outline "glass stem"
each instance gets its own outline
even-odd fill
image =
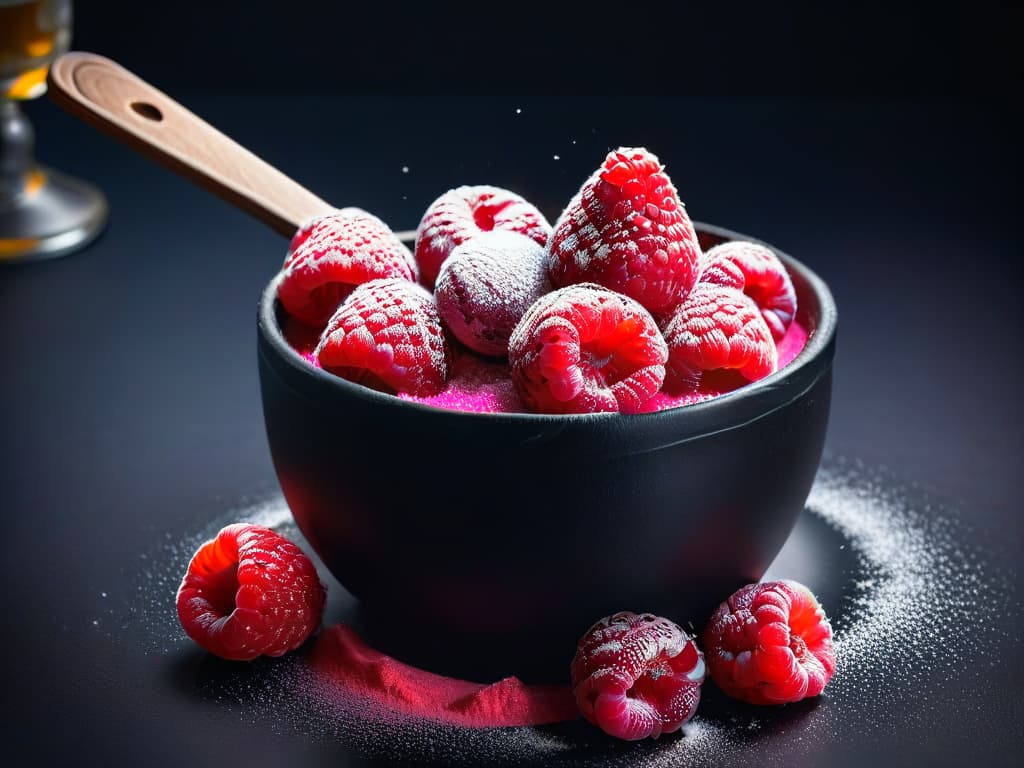
[[[31,174],[35,167],[33,155],[34,141],[34,132],[30,122],[15,100],[0,100],[0,210],[12,205],[27,187]]]

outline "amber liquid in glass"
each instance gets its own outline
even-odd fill
[[[83,248],[102,230],[107,218],[107,205],[102,193],[90,184],[37,164],[34,154],[34,132],[18,101],[37,98],[46,92],[49,67],[69,49],[72,31],[72,0],[0,0],[0,268],[11,263],[57,257]]]
[[[45,92],[47,70],[52,60],[67,49],[70,38],[70,3],[66,0],[0,0],[0,99],[32,99]]]

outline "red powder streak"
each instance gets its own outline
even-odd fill
[[[316,677],[337,692],[407,716],[474,728],[542,725],[573,720],[581,716],[568,685],[527,685],[513,676],[489,685],[449,678],[406,665],[367,646],[355,631],[340,623],[322,631],[310,652],[309,660]]]

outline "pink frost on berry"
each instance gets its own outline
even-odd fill
[[[415,257],[420,269],[422,283],[429,288],[433,288],[442,264],[448,258],[455,247],[484,232],[497,231],[515,232],[525,236],[542,246],[546,245],[551,229],[550,224],[537,208],[515,193],[498,187],[480,185],[458,187],[443,194],[428,207],[418,226],[415,250]]]
[[[365,211],[350,207],[311,219],[293,236],[283,268],[283,276],[278,287],[278,296],[287,313],[307,324],[321,327],[356,285],[375,279],[394,277],[413,281],[417,280],[417,268],[411,252],[380,219]]]
[[[344,378],[376,388],[422,396],[435,394],[444,387],[448,374],[449,353],[438,313],[432,295],[418,284],[399,279],[383,279],[368,282],[356,288],[329,321],[314,353],[321,367]]]
[[[701,253],[696,234],[675,188],[656,157],[644,148],[621,148],[608,154],[602,166],[585,182],[558,219],[551,238],[548,268],[553,284],[561,286],[584,282],[594,282],[631,297],[654,313],[668,313],[683,300],[696,282]]]
[[[755,704],[767,705],[789,703],[819,695],[834,674],[835,664],[831,626],[821,606],[808,588],[794,581],[778,581],[747,585],[736,592],[715,611],[704,632],[703,637],[709,671],[716,684],[731,696]]]
[[[700,282],[720,285],[738,289],[751,298],[759,308],[775,340],[782,339],[795,315],[797,304],[796,293],[786,268],[774,252],[761,244],[744,241],[732,241],[713,247],[705,253]]]
[[[704,659],[693,638],[672,621],[649,614],[638,615],[630,612],[621,612],[605,618],[593,625],[579,642],[571,667],[571,681],[577,702],[584,717],[610,735],[627,740],[638,740],[676,731],[694,715],[700,699],[700,687],[705,677]]]
[[[481,234],[457,246],[442,266],[435,288],[435,296],[441,317],[456,338],[472,350],[488,356],[507,356],[509,338],[515,326],[529,307],[551,288],[544,267],[545,248],[527,237],[513,232],[494,231]]]
[[[300,646],[319,625],[325,599],[325,590],[310,559],[294,544],[266,527],[243,524],[225,526],[213,540],[205,542],[193,556],[176,596],[176,606],[179,619],[187,634],[207,651],[229,660],[250,660],[260,655],[279,656]]]
[[[776,344],[768,327],[754,302],[738,290],[700,282],[683,303],[670,317],[664,327],[664,336],[669,348],[665,388],[676,391],[696,390],[706,373],[723,369],[736,370],[748,381],[755,381],[777,370],[778,356]]]
[[[531,410],[544,413],[635,412],[659,390],[664,379],[667,348],[652,316],[636,301],[596,284],[578,284],[541,296],[527,311],[513,332],[509,347],[509,360],[515,385],[523,400]]]

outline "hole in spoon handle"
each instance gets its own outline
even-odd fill
[[[163,115],[159,108],[152,104],[147,102],[134,101],[130,104],[130,108],[138,115],[148,120],[159,122],[163,120]]]

